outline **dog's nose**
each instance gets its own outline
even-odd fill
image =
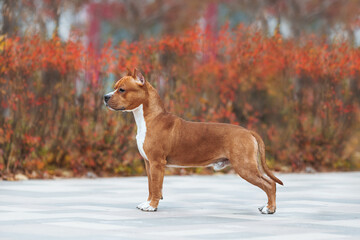
[[[105,103],[107,103],[111,96],[107,95],[105,95],[104,98]]]

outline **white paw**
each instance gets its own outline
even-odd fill
[[[137,208],[143,211],[147,211],[152,212],[157,211],[157,208],[155,208],[151,206],[150,205],[150,201],[145,201],[147,202],[144,202],[138,205]]]
[[[144,206],[149,204],[150,202],[151,201],[147,201],[142,203],[141,203],[136,207],[139,209],[140,209]]]
[[[261,213],[264,214],[272,214],[276,212],[274,211],[270,211],[269,207],[268,209],[267,206],[263,206],[263,207],[258,208]]]

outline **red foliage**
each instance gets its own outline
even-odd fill
[[[347,152],[343,151],[359,130],[355,125],[358,120],[360,88],[359,80],[360,66],[360,50],[344,42],[326,43],[313,37],[307,37],[302,40],[286,40],[277,34],[272,37],[265,37],[261,33],[242,26],[232,30],[226,26],[219,33],[217,38],[197,28],[186,31],[180,36],[168,36],[158,40],[151,39],[133,43],[123,42],[113,47],[110,40],[99,53],[75,39],[64,42],[55,37],[47,41],[35,36],[23,38],[6,38],[0,48],[0,90],[0,124],[0,170],[15,171],[19,170],[28,171],[59,168],[69,169],[78,174],[88,171],[129,174],[142,173],[143,169],[133,141],[134,131],[132,117],[107,111],[103,106],[102,97],[108,86],[108,78],[111,73],[117,78],[121,77],[127,67],[139,67],[147,78],[159,91],[169,110],[190,120],[225,122],[242,125],[257,131],[264,137],[267,146],[269,162],[278,169],[282,166],[291,166],[292,170],[301,170],[309,165],[319,170],[328,169],[348,169],[355,168],[351,161],[355,148]]]

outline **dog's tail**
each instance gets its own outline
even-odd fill
[[[265,172],[271,179],[280,184],[283,185],[283,182],[276,177],[274,175],[269,169],[266,163],[265,154],[265,145],[262,139],[256,132],[250,131],[252,135],[253,136],[254,136],[258,144],[259,148],[260,155],[261,161],[262,166]]]

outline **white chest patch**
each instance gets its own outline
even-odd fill
[[[132,111],[134,115],[135,120],[137,127],[137,133],[136,137],[138,149],[141,155],[144,159],[148,160],[148,159],[143,148],[144,143],[146,135],[147,128],[146,127],[146,123],[144,117],[143,109],[143,105],[142,104],[133,110]]]

